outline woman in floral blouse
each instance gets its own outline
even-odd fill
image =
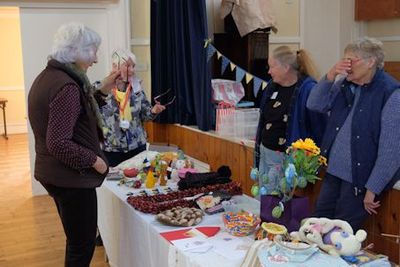
[[[142,81],[135,73],[136,56],[129,51],[118,51],[113,54],[113,70],[120,70],[121,74],[120,78],[117,82],[117,86],[111,90],[110,94],[106,95],[98,91],[97,99],[100,103],[100,109],[104,122],[103,126],[104,142],[102,147],[110,166],[115,166],[124,161],[138,154],[146,149],[146,139],[147,135],[143,126],[143,121],[152,120],[161,112],[166,108],[157,102],[153,107],[147,99],[144,91],[142,87]]]

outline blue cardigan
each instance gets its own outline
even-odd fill
[[[315,141],[317,145],[320,145],[325,128],[326,118],[324,114],[312,111],[306,108],[307,99],[316,82],[315,80],[308,76],[302,76],[299,77],[289,109],[288,123],[286,131],[286,141],[285,146],[288,147],[294,142],[299,139],[311,138]],[[267,101],[271,97],[274,87],[278,85],[272,81],[270,81],[266,89],[262,93],[260,104],[260,118],[257,131],[254,158],[254,166],[259,167],[259,149],[261,142],[262,129],[265,127],[265,123],[263,119],[263,115]]]
[[[366,187],[375,193],[379,194],[385,186],[391,187],[400,177],[400,168],[394,175],[383,172],[382,165],[377,169],[375,165],[378,157],[378,149],[382,146],[382,142],[396,142],[397,136],[390,136],[393,131],[387,129],[390,139],[380,140],[383,134],[381,130],[383,108],[388,100],[396,90],[400,88],[400,83],[392,77],[382,70],[377,70],[371,82],[362,86],[360,96],[355,108],[352,120],[351,131],[351,154],[352,180],[355,194],[364,193]],[[330,114],[320,153],[328,157],[331,148],[339,132],[351,110],[353,103],[353,97],[349,87],[350,83],[344,79],[334,83],[333,85],[325,80],[321,80],[320,84],[315,89],[310,97],[308,104],[309,108],[322,112],[329,112]],[[398,160],[383,152],[383,154],[387,161],[393,160],[397,162]],[[371,175],[375,167],[375,174],[379,172],[379,176]],[[398,114],[393,114],[393,118],[400,116]],[[365,185],[369,182],[369,188]],[[393,162],[392,165],[399,166]]]

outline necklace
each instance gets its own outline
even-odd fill
[[[129,101],[131,93],[131,87],[132,89],[130,82],[126,91],[124,99],[120,99],[118,96],[118,92],[121,93],[117,88],[114,88],[113,90],[113,94],[117,102],[119,109],[122,115],[123,113],[124,115],[124,111],[126,107],[126,106]]]

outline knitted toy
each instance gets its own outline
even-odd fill
[[[303,223],[298,232],[291,232],[291,237],[310,244],[316,244],[321,249],[332,255],[339,256],[352,256],[360,251],[362,242],[366,239],[367,233],[363,230],[359,230],[354,234],[351,226],[346,221],[334,219],[334,220],[326,218],[308,218]]]

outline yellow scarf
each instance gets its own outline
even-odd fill
[[[131,86],[130,83],[125,93],[115,88],[113,91],[114,95],[115,98],[118,103],[120,114],[120,120],[125,120],[130,122],[132,119],[130,101],[131,90]]]

